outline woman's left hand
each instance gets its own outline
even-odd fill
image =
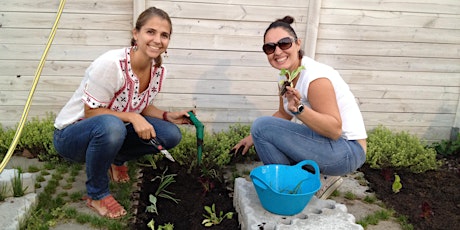
[[[167,120],[173,123],[178,124],[192,124],[191,120],[189,119],[190,115],[187,113],[191,111],[193,114],[197,114],[196,113],[195,109],[192,110],[185,110],[173,112],[168,112],[166,115]]]

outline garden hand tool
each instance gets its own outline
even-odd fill
[[[202,156],[202,152],[204,136],[204,125],[196,118],[195,114],[191,111],[188,112],[189,115],[188,119],[190,119],[192,123],[195,127],[196,129],[197,147],[197,151],[198,165],[202,164],[201,163]]]
[[[151,138],[149,142],[152,145],[156,148],[167,158],[173,162],[175,162],[175,161],[171,154],[165,149],[163,147],[159,142],[157,138],[155,137],[156,138]]]

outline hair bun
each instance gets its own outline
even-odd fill
[[[284,18],[276,20],[276,21],[283,22],[288,24],[292,24],[294,22],[294,18],[288,15],[289,16],[285,16]]]

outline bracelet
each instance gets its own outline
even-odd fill
[[[167,113],[169,112],[165,111],[164,111],[163,115],[161,116],[163,116],[163,120],[170,122],[169,121],[167,117]]]

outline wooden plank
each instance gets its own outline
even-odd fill
[[[78,1],[66,1],[64,9],[64,14],[72,12],[90,12],[102,14],[125,14],[128,12],[132,12],[132,4],[130,1],[122,0],[80,0]],[[32,1],[28,0],[18,0],[10,1],[4,0],[6,1],[0,1],[0,9],[5,12],[37,12],[53,13],[57,12],[60,1],[40,0],[36,0]]]
[[[60,19],[58,30],[63,29],[72,29],[77,30],[82,29],[107,30],[130,31],[132,28],[132,15],[130,14],[117,15],[111,14],[105,14],[63,13]],[[55,13],[46,13],[24,12],[2,12],[0,19],[1,28],[20,28],[27,29],[31,28],[51,30],[56,17]]]
[[[6,79],[19,77],[24,76],[33,77],[39,63],[39,56],[40,55],[36,54],[36,60],[22,60],[19,62],[16,60],[0,60],[0,70],[1,68],[0,79],[2,80]],[[45,65],[42,72],[42,75],[63,76],[83,76],[85,69],[90,65],[90,61],[49,61],[45,62]]]
[[[456,111],[457,101],[424,100],[404,99],[406,100],[396,99],[385,99],[363,98],[358,98],[358,100],[361,111],[366,112],[379,112],[404,113],[422,113],[445,114],[454,114]]]
[[[181,0],[180,2],[187,2],[192,3],[197,2],[215,4],[228,4],[239,5],[260,6],[275,6],[279,7],[288,6],[298,6],[307,7],[309,1],[301,0],[285,0],[281,1],[277,0],[253,0],[249,1],[245,0],[230,0],[232,1],[226,0],[198,0],[200,1],[194,0]],[[151,6],[155,6],[155,1],[151,1],[147,0],[147,4]],[[173,2],[178,2],[180,1],[170,1]]]
[[[250,36],[256,36],[260,38],[260,42],[263,42],[263,35],[265,31],[269,26],[270,22],[262,21],[264,22],[256,21],[239,21],[227,20],[219,19],[221,20],[209,19],[199,19],[177,18],[172,18],[173,32],[172,41],[174,41],[176,32],[184,33],[197,34],[231,35]],[[306,22],[295,22],[291,25],[295,30],[299,37],[303,37],[305,33],[306,29]]]
[[[419,12],[423,13],[444,14],[458,14],[460,11],[460,2],[456,0],[439,0],[435,1],[417,0],[393,1],[383,0],[349,0],[345,1],[329,0],[323,0],[323,8],[338,9],[359,9],[380,11],[401,12]]]
[[[380,56],[409,57],[440,58],[453,58],[460,59],[460,43],[454,44],[423,43],[419,42],[417,43],[411,42],[365,41],[339,40],[335,39],[319,39],[317,45],[317,53],[325,54],[348,55],[357,55]]]
[[[372,41],[388,41],[434,43],[439,43],[458,44],[460,35],[460,30],[429,28],[404,27],[388,26],[374,26],[352,25],[321,24],[319,30],[319,39],[332,39]]]
[[[234,20],[241,21],[239,20],[252,21],[262,21],[271,22],[276,19],[284,17],[284,14],[280,15],[280,11],[279,7],[267,6],[263,5],[253,6],[245,4],[244,5],[220,4],[203,3],[193,2],[178,2],[153,1],[149,1],[146,3],[150,6],[155,6],[164,10],[173,18],[209,19],[226,20]],[[282,8],[283,10],[293,16],[297,22],[305,22],[307,19],[307,6],[287,6]]]
[[[186,63],[190,65],[204,65],[227,66],[242,66],[269,67],[266,56],[263,52],[247,52],[225,51],[199,50],[173,49],[168,49],[168,58],[164,60],[164,64],[177,64]]]
[[[77,45],[72,45],[53,45],[50,47],[48,55],[46,61],[91,61],[95,59],[107,51],[113,49],[118,49],[124,47],[119,45],[109,46],[99,46]],[[39,59],[44,49],[44,45],[4,45],[0,47],[0,59],[21,60],[30,60]]]
[[[423,127],[417,126],[399,126],[401,125],[390,126],[384,125],[388,128],[394,132],[400,132],[404,131],[407,132],[412,135],[418,136],[422,140],[420,141],[425,142],[428,144],[432,142],[441,140],[445,140],[449,139],[450,127],[444,127],[428,126],[430,127],[422,126]],[[378,126],[366,125],[366,129],[370,131],[371,130],[377,127]]]
[[[307,31],[305,35],[304,49],[305,55],[309,57],[314,59],[315,58],[318,36],[318,31],[320,20],[322,0],[310,0],[309,4],[309,8],[307,23]]]
[[[380,124],[384,124],[390,126],[409,126],[428,127],[433,126],[444,127],[448,127],[451,125],[455,115],[453,114],[446,114],[416,113],[398,113],[376,112],[362,112],[365,122],[367,126],[376,126]]]
[[[339,71],[344,80],[350,84],[366,84],[393,85],[395,84],[409,86],[437,86],[456,87],[460,87],[460,73],[456,72],[448,73],[417,72],[397,71],[385,71],[377,70],[373,71],[361,70],[345,70],[339,69]]]
[[[393,57],[371,56],[341,55],[318,54],[316,60],[334,67],[337,69],[358,70],[372,70],[395,71],[415,71],[437,73],[435,72],[460,73],[460,67],[459,60],[457,59],[422,58],[404,57]]]
[[[97,45],[110,47],[113,46],[130,46],[130,40],[132,36],[131,31],[90,30],[58,29],[53,42],[52,46],[68,44],[66,45],[80,45],[93,46]],[[0,38],[0,43],[2,44],[1,53],[5,49],[15,50],[13,51],[21,50],[20,47],[25,47],[22,49],[28,49],[31,45],[36,44],[40,45],[42,48],[47,43],[50,31],[49,30],[34,28],[29,29],[7,28],[2,28],[2,33],[5,33]],[[35,38],[31,41],[30,37],[34,37]]]
[[[389,26],[411,28],[429,28],[452,29],[459,29],[460,25],[460,15],[452,15],[417,13],[396,12],[384,11],[353,10],[330,9],[322,9],[321,23],[326,24],[356,25],[379,26]]]
[[[421,100],[425,99],[430,100],[444,100],[457,101],[460,94],[460,87],[429,86],[418,86],[392,85],[372,85],[374,84],[366,85],[360,84],[356,85],[350,84],[350,87],[355,96],[359,98],[394,99],[414,99]]]

